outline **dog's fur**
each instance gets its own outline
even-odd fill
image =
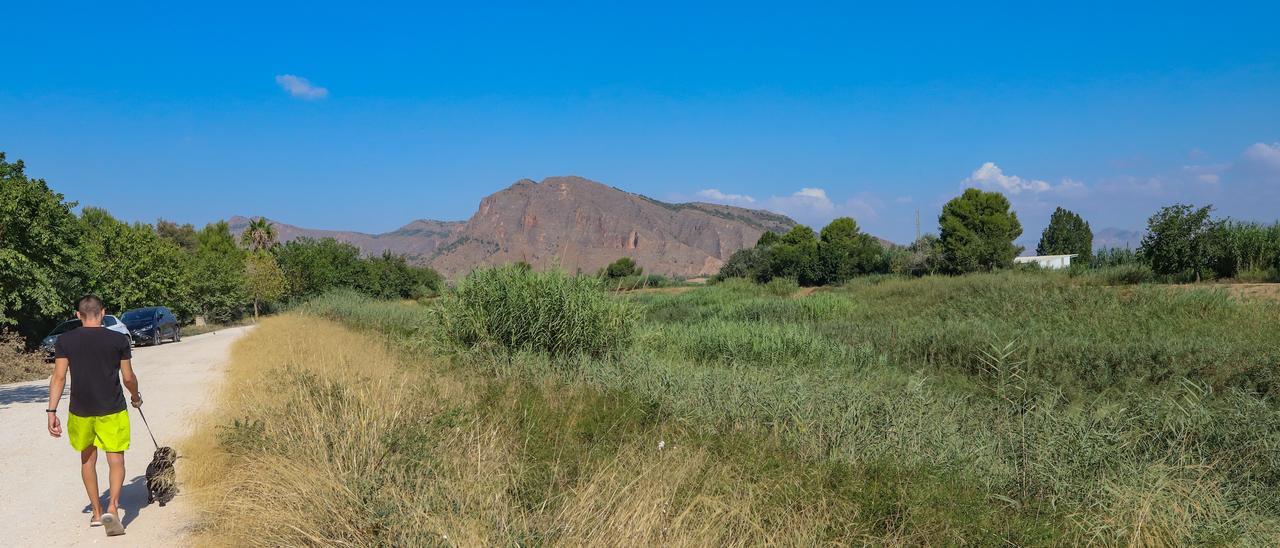
[[[155,451],[152,462],[148,466],[146,470],[146,482],[148,493],[148,504],[159,501],[161,508],[172,500],[177,493],[175,463],[178,457],[176,451],[169,447],[158,447]]]

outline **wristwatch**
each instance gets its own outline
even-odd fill
[[[46,409],[46,412],[49,413],[56,413],[57,411],[57,409]]]

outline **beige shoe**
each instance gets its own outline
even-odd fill
[[[114,515],[110,513],[104,513],[101,520],[107,536],[117,536],[125,534],[125,530],[123,525],[119,519]]]

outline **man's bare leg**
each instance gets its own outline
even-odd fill
[[[96,466],[97,448],[91,445],[81,452],[81,468],[83,482],[92,508],[92,516],[95,521],[100,519],[103,512],[100,501],[96,471]]]
[[[110,496],[107,511],[118,518],[121,517],[118,510],[118,506],[125,474],[125,461],[123,452],[107,452],[106,456],[109,467],[110,489]]]

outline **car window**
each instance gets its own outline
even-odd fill
[[[104,327],[111,327],[117,324],[118,322],[115,316],[108,315],[104,317],[103,324]]]
[[[126,322],[145,321],[154,317],[154,311],[151,309],[137,309],[128,311],[123,314],[121,319]]]
[[[58,335],[79,327],[81,324],[80,320],[76,319],[77,320],[71,320],[64,322],[56,327],[49,335]]]

